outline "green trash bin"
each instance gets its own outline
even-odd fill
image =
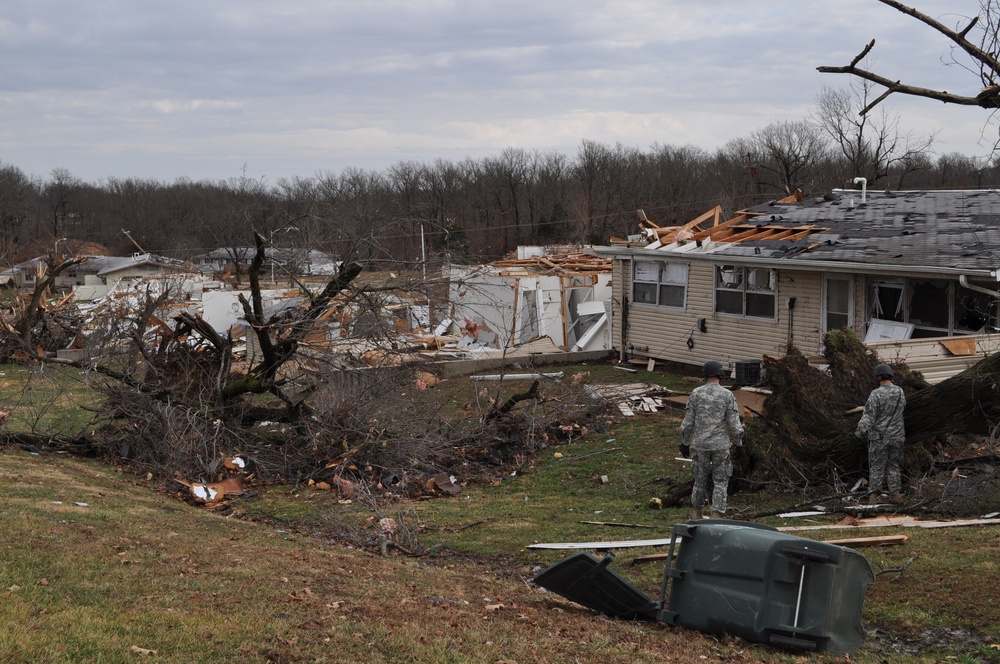
[[[785,534],[771,527],[740,521],[712,519],[678,524],[673,527],[671,550],[677,545],[677,557],[665,567],[661,605],[669,582],[669,604],[657,616],[665,622],[710,633],[727,634],[788,649],[802,649],[841,655],[851,653],[861,645],[863,637],[861,617],[864,594],[876,578],[865,556],[848,548]]]

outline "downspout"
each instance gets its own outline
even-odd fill
[[[857,177],[853,179],[854,184],[861,183],[862,185],[861,203],[864,204],[866,203],[866,191],[867,179],[863,177]]]
[[[968,280],[967,274],[959,274],[959,282],[961,286],[967,289],[994,297],[995,298],[1000,298],[1000,291],[995,291],[982,287],[971,284]],[[994,276],[998,276],[998,281],[1000,281],[1000,276],[996,275]]]

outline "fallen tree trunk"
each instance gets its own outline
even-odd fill
[[[854,441],[853,433],[861,416],[858,406],[863,406],[876,383],[873,377],[874,366],[884,361],[862,344],[851,330],[841,330],[827,334],[825,342],[829,373],[810,366],[808,361],[796,348],[789,348],[783,358],[764,358],[766,382],[772,393],[764,403],[762,417],[750,423],[750,440],[756,457],[765,460],[757,469],[765,477],[749,479],[779,480],[792,486],[810,485],[865,472],[868,450]],[[896,382],[906,390],[907,404],[904,413],[907,441],[903,470],[915,474],[928,467],[936,452],[934,447],[950,434],[990,435],[1000,418],[1000,355],[992,355],[954,377],[932,387],[904,364],[891,364],[896,372]]]

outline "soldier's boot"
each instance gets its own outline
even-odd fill
[[[889,502],[895,505],[900,505],[905,502],[903,497],[899,491],[896,491],[891,494],[889,498]]]
[[[878,492],[874,492],[869,495],[868,501],[867,501],[869,505],[875,505],[879,504],[880,500],[879,494]]]
[[[703,507],[695,507],[693,511],[692,519],[699,520],[703,518]]]
[[[720,519],[725,517],[725,514],[721,512],[718,512],[712,509],[711,514],[711,518],[716,519]]]

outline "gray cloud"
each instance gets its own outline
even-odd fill
[[[137,3],[118,0],[84,3],[16,0],[0,6],[0,57],[10,65],[0,83],[0,160],[41,176],[60,166],[87,180],[115,177],[220,179],[236,175],[245,163],[251,173],[276,178],[347,167],[383,168],[403,159],[426,161],[492,155],[509,146],[574,153],[584,139],[646,147],[654,143],[693,144],[710,150],[775,120],[804,118],[822,86],[846,87],[847,77],[818,74],[815,66],[845,64],[873,37],[878,70],[916,84],[973,92],[973,76],[940,63],[948,42],[928,28],[873,0],[749,3],[742,0],[660,0],[495,2],[422,0],[371,3],[314,1]],[[939,148],[975,155],[986,151],[976,143],[987,115],[975,109],[946,107],[928,100],[891,99],[905,126],[924,132],[941,128]],[[976,0],[932,0],[917,5],[949,25],[979,10]]]

